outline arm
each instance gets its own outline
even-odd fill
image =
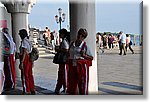
[[[88,46],[86,44],[82,46],[86,46],[84,47],[85,49],[84,51],[82,47],[80,54],[81,52],[81,56],[88,60],[93,60],[93,57],[91,52]]]
[[[22,48],[22,52],[23,50],[22,55],[23,56],[21,60],[20,58],[20,63],[19,68],[22,69],[23,69],[23,63],[25,59],[25,57],[27,53],[25,48]]]
[[[58,52],[63,52],[67,53],[69,48],[69,43],[65,40],[64,39],[60,47],[57,51]]]
[[[83,57],[88,60],[93,60],[93,56],[89,55],[84,53],[84,51],[81,51],[81,53],[82,57]]]

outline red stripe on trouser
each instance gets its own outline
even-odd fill
[[[16,72],[15,65],[14,54],[11,54],[9,57],[10,64],[11,68],[11,72],[13,84],[13,88],[15,88],[16,82]]]
[[[77,66],[71,66],[74,64],[70,63],[69,64],[68,80],[68,86],[67,93],[70,94],[74,95],[77,94],[77,86],[79,90],[79,94],[83,95],[88,94],[88,83],[89,77],[88,79],[89,75],[89,66],[87,65],[87,61],[85,60],[77,60]]]
[[[9,60],[9,56],[4,56],[4,73],[5,77],[4,82],[4,89],[14,88],[13,87],[13,83],[11,79],[12,79],[11,73],[11,69]]]
[[[21,70],[21,75],[22,83],[24,91],[28,93],[32,91],[35,91],[34,86],[34,80],[32,72],[32,61],[31,63],[29,55],[26,55],[23,63],[23,70]]]
[[[67,79],[68,67],[66,64],[59,64],[58,77],[56,86],[56,90],[60,91],[59,90],[62,88],[62,85],[65,90],[67,86],[67,81],[66,83]]]

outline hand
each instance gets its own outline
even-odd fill
[[[21,71],[23,68],[23,63],[20,63],[19,68]]]
[[[82,57],[85,57],[87,55],[83,52],[85,51],[82,51],[80,52]]]

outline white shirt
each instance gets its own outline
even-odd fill
[[[121,43],[126,43],[126,34],[122,33],[121,38]]]
[[[69,53],[70,51],[70,59],[84,59],[83,56],[82,58],[80,53],[82,48],[82,47],[84,43],[84,41],[81,41],[83,42],[79,45],[81,46],[75,46],[75,43],[73,43],[73,44],[70,48]],[[86,54],[92,56],[92,55],[88,46],[86,44],[86,47],[84,47],[84,52],[85,50]],[[86,48],[87,46],[87,50]]]
[[[11,54],[15,54],[14,53],[16,50],[16,45],[13,40],[12,36],[8,35],[10,34],[3,33],[4,35],[8,40],[10,44],[10,48]]]
[[[126,37],[126,44],[129,44],[130,42],[130,37]]]
[[[27,51],[27,53],[31,53],[32,49],[32,44],[31,43],[27,38],[26,36],[22,41],[21,47],[26,49]]]
[[[66,38],[62,41],[62,43],[61,48],[68,49],[69,49],[69,43]]]

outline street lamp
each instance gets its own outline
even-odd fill
[[[58,10],[59,16],[57,15],[55,16],[56,22],[60,24],[60,30],[61,28],[61,23],[65,21],[65,13],[62,13],[62,9],[60,7]]]

